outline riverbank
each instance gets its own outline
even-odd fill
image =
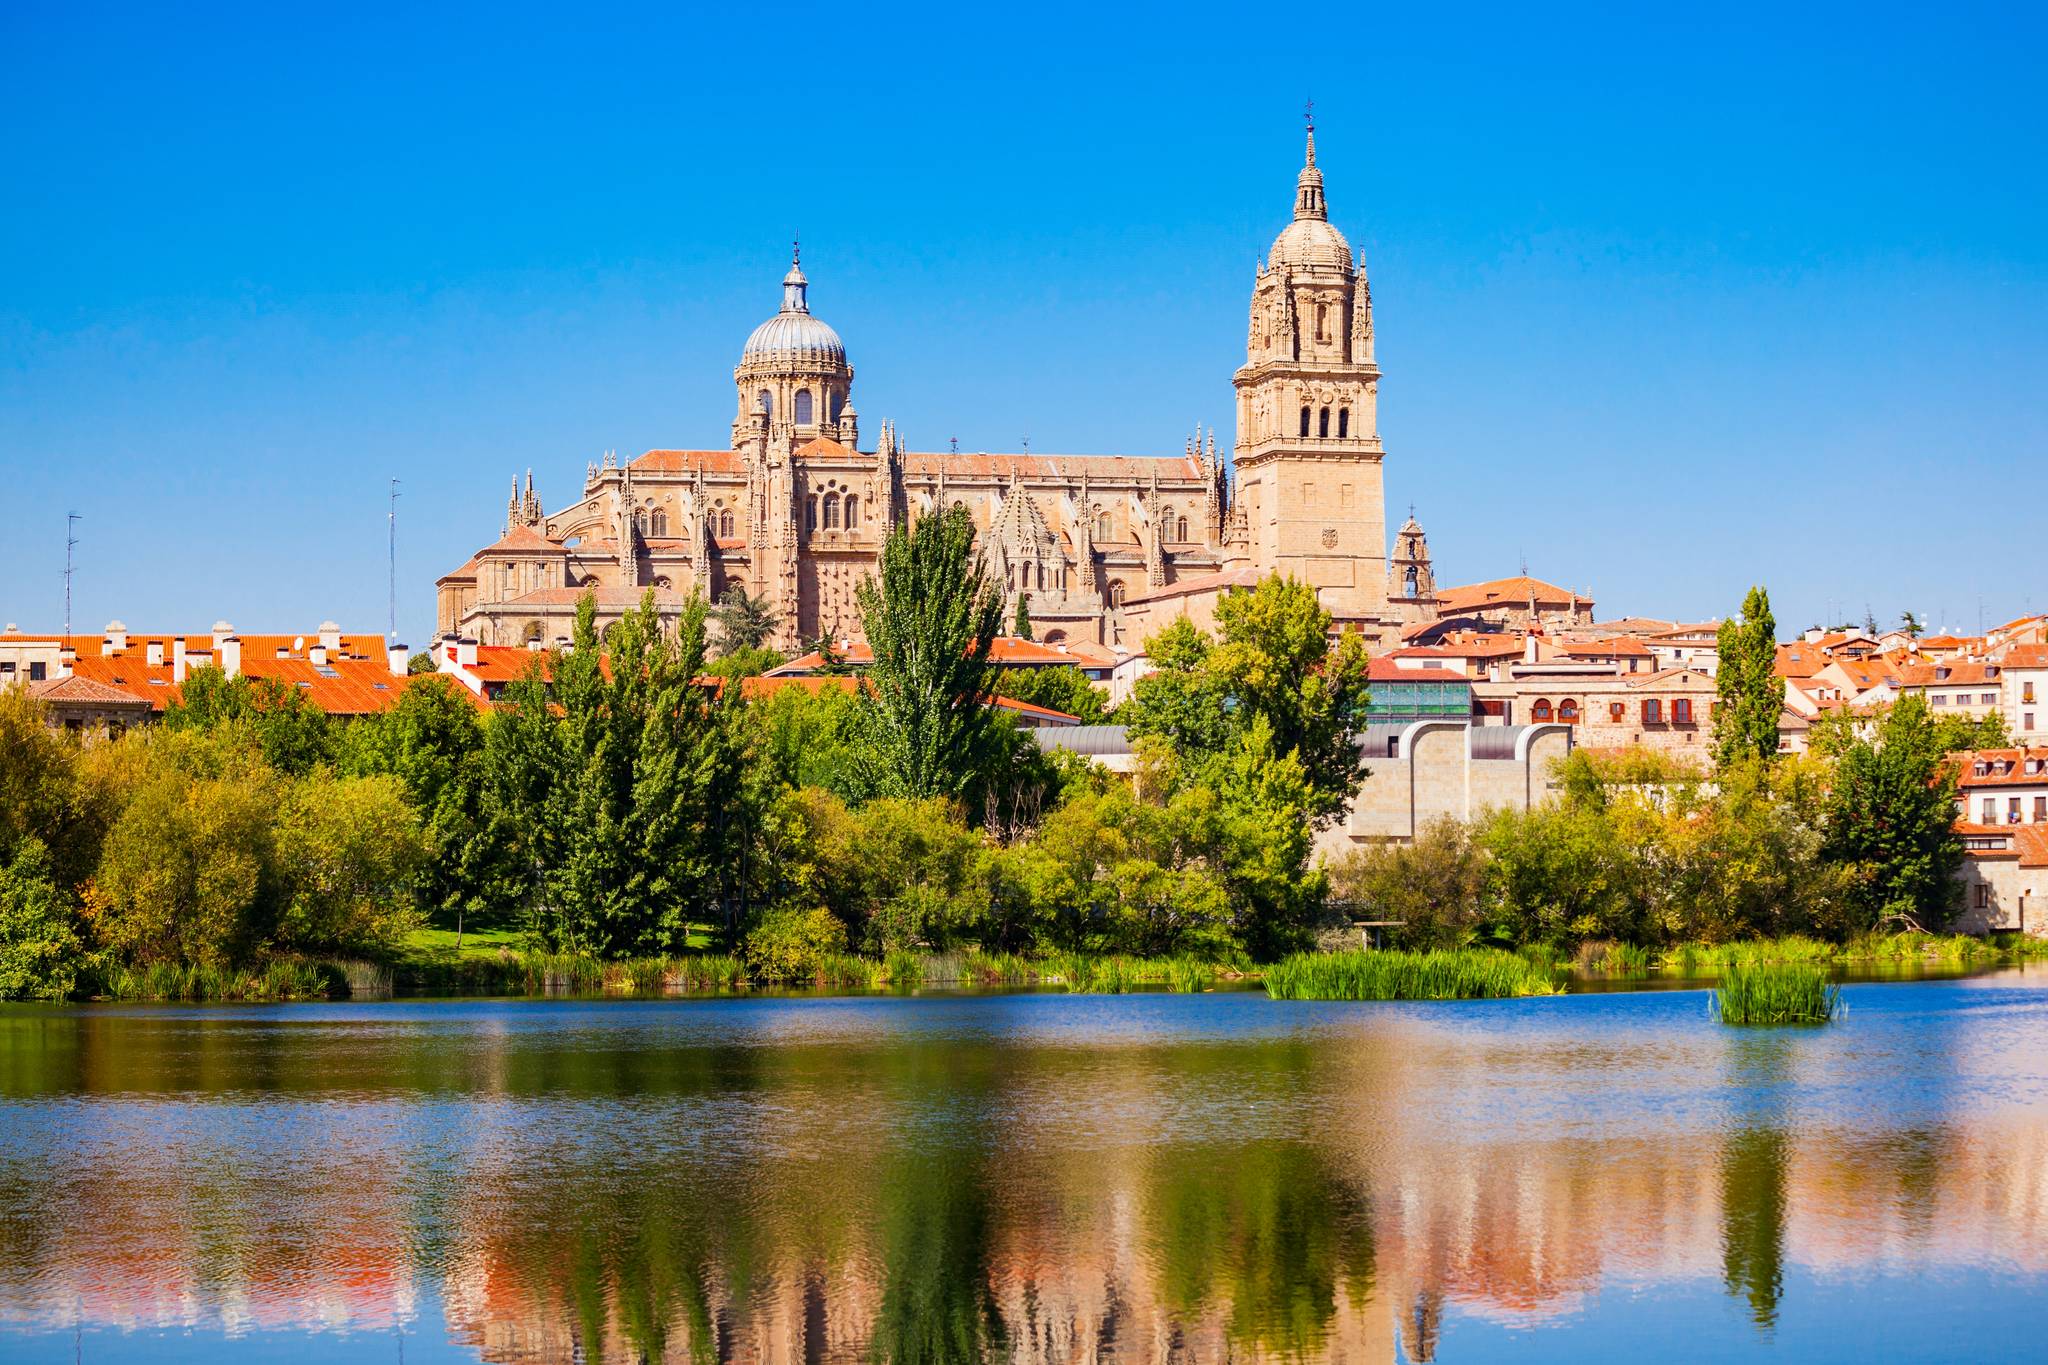
[[[1033,989],[1100,994],[1147,990],[1182,992],[1263,985],[1278,999],[1447,999],[1714,984],[1729,970],[1779,963],[1815,964],[1839,980],[1955,974],[2048,956],[2048,941],[2003,934],[1990,939],[1916,934],[1870,936],[1839,945],[1798,938],[1652,949],[1599,942],[1567,954],[1544,945],[1415,953],[1379,950],[1302,954],[1268,966],[1194,958],[1075,954],[1027,956],[969,950],[945,953],[894,952],[883,958],[824,954],[808,973],[770,977],[757,974],[740,958],[707,953],[610,961],[527,949],[503,932],[467,938],[460,953],[449,943],[429,942],[393,962],[282,957],[237,968],[161,964],[109,968],[81,993],[87,998],[133,1001],[291,1001],[419,995],[497,997],[665,997],[793,990],[850,994],[919,990]]]

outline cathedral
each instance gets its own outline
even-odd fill
[[[1398,533],[1395,560],[1387,558],[1371,298],[1363,267],[1328,215],[1311,122],[1291,217],[1255,274],[1244,365],[1235,373],[1236,433],[1226,461],[1211,431],[1162,456],[1003,454],[913,450],[886,420],[863,450],[847,346],[813,310],[799,255],[783,279],[781,308],[748,336],[733,374],[736,408],[728,443],[717,449],[655,449],[623,462],[609,456],[587,467],[580,499],[552,513],[515,480],[501,537],[437,582],[439,631],[491,645],[566,641],[580,597],[593,593],[601,624],[618,618],[651,589],[670,618],[693,590],[717,601],[735,584],[772,605],[784,650],[823,638],[859,638],[855,586],[875,569],[890,529],[950,503],[973,515],[986,567],[1014,605],[1021,594],[1038,639],[1130,650],[1176,614],[1207,620],[1218,594],[1279,570],[1314,586],[1339,623],[1391,645],[1401,626],[1428,617],[1434,596],[1424,536],[1412,518]]]

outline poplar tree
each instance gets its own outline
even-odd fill
[[[876,794],[920,799],[933,796],[957,797],[969,786],[986,744],[990,722],[983,703],[992,682],[989,653],[1002,621],[1002,594],[988,579],[974,545],[975,531],[966,509],[956,506],[893,529],[883,551],[880,578],[865,578],[857,590],[857,603],[874,660],[862,692],[863,764]]]
[[[1728,618],[1721,623],[1718,634],[1717,683],[1719,706],[1715,722],[1715,758],[1720,767],[1731,767],[1750,760],[1769,761],[1778,753],[1778,721],[1784,705],[1784,683],[1775,673],[1776,646],[1775,625],[1766,589],[1754,585],[1745,596],[1740,619]]]

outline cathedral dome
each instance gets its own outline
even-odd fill
[[[835,330],[809,312],[807,301],[807,280],[795,259],[783,281],[784,299],[782,310],[753,330],[743,348],[741,364],[763,361],[797,361],[843,366],[847,363],[844,344]]]
[[[1298,177],[1294,219],[1277,237],[1267,260],[1271,267],[1321,267],[1338,269],[1350,273],[1354,259],[1346,237],[1328,222],[1322,174],[1315,161],[1314,127],[1312,121],[1308,126],[1305,163]]]
[[[1269,264],[1274,267],[1332,267],[1348,272],[1352,269],[1353,259],[1348,242],[1342,233],[1324,219],[1300,218],[1290,223],[1276,238],[1269,256]]]

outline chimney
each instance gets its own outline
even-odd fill
[[[278,645],[274,651],[274,658],[281,660],[289,658],[291,652],[288,646],[282,645]]]
[[[1533,633],[1525,637],[1524,656],[1523,662],[1531,664],[1538,662],[1538,643],[1536,637]]]
[[[328,666],[328,648],[323,642],[312,646],[308,652],[308,661],[317,668]]]
[[[104,647],[107,653],[117,653],[126,652],[128,631],[124,623],[118,620],[107,623]]]
[[[474,667],[478,661],[478,643],[474,638],[463,637],[456,640],[456,662],[462,667]]]
[[[145,646],[145,661],[148,667],[155,668],[163,666],[165,650],[163,641],[157,639],[150,639]]]
[[[390,671],[394,676],[402,677],[408,674],[410,650],[404,643],[393,643],[388,646],[387,654]]]
[[[215,657],[227,678],[235,678],[241,672],[241,641],[234,635],[230,633],[215,636]]]
[[[186,656],[186,641],[183,636],[173,637],[172,646],[172,668],[174,684],[181,684],[185,681],[187,669]]]
[[[323,621],[319,627],[319,641],[321,646],[331,653],[340,651],[341,634],[339,625],[330,620]]]
[[[76,649],[68,645],[60,648],[57,664],[57,673],[60,678],[72,676],[77,656]]]

